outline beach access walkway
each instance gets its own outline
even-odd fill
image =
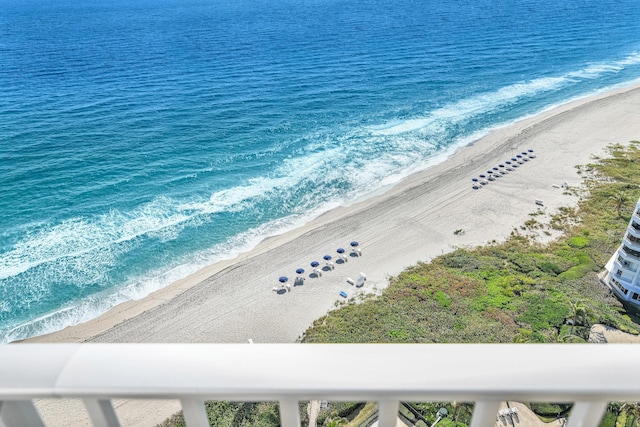
[[[499,417],[495,425],[497,427],[563,427],[566,423],[564,418],[560,418],[549,423],[546,423],[540,420],[536,414],[530,410],[527,406],[522,403],[510,401],[508,402],[503,402],[500,406],[500,410],[507,409],[508,407],[513,408],[517,408],[517,414],[510,416]]]

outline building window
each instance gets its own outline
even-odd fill
[[[629,294],[628,293],[628,289],[624,288],[618,281],[613,278],[611,278],[611,282],[616,285],[621,292],[625,295]]]

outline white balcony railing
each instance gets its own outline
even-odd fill
[[[631,235],[631,233],[627,233],[623,238],[623,244],[636,251],[640,252],[640,239],[638,239]]]
[[[623,252],[618,251],[617,255],[619,256],[615,259],[616,265],[617,263],[616,268],[621,268],[632,272],[635,273],[637,272],[637,263],[635,263]]]
[[[541,402],[575,402],[567,423],[567,427],[597,427],[609,401],[640,401],[640,370],[636,369],[640,354],[640,346],[615,344],[596,345],[472,344],[352,344],[340,345],[284,344],[12,344],[0,346],[0,427],[43,425],[32,401],[39,398],[82,398],[95,426],[120,426],[110,399],[180,399],[187,424],[191,427],[208,426],[204,400],[263,401],[279,401],[282,427],[297,427],[300,423],[298,402],[309,400],[374,401],[379,402],[379,426],[395,426],[399,401],[476,401],[471,427],[495,426],[500,401]]]

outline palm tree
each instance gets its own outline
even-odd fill
[[[468,422],[470,420],[473,413],[473,404],[469,403],[453,401],[452,404],[452,409],[453,413],[452,418],[455,427],[459,426],[458,425],[458,417],[461,416],[465,418]]]
[[[587,328],[591,326],[591,320],[592,314],[590,308],[581,301],[577,301],[576,303],[570,302],[570,306],[572,322],[571,326],[570,335],[574,335],[574,326],[578,325],[587,327]]]
[[[608,198],[613,201],[615,205],[617,211],[617,215],[618,219],[622,217],[621,212],[622,208],[626,205],[629,200],[628,194],[621,190],[617,191]]]
[[[627,417],[632,415],[636,426],[640,420],[640,404],[636,402],[625,402],[620,406],[618,411],[618,415],[625,413]]]
[[[568,333],[563,330],[554,329],[544,337],[548,340],[545,342],[556,343],[584,343],[587,341],[581,337],[576,335],[572,335],[572,332]]]

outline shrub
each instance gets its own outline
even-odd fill
[[[447,308],[451,305],[452,299],[449,295],[440,290],[440,291],[436,292],[435,296],[434,296],[436,300],[440,305],[443,308]]]
[[[567,242],[569,246],[581,249],[587,247],[589,244],[589,240],[587,237],[583,236],[575,236],[577,237],[570,238]]]

